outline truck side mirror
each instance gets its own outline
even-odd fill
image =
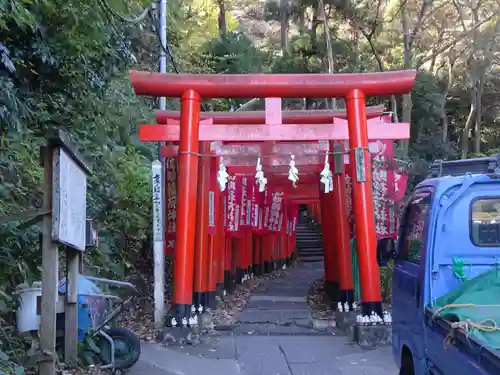
[[[385,266],[389,260],[395,257],[395,242],[393,238],[380,238],[377,243],[377,259],[379,266]]]

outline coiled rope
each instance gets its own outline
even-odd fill
[[[450,323],[451,329],[445,338],[444,343],[445,348],[449,345],[454,343],[455,339],[455,333],[457,329],[461,329],[465,331],[467,335],[467,338],[471,330],[475,330],[483,332],[488,333],[500,332],[500,328],[495,320],[490,318],[488,318],[478,322],[474,322],[469,319],[462,321]],[[485,305],[471,304],[450,304],[439,308],[433,315],[433,319],[445,310],[456,308],[500,308],[500,304]]]

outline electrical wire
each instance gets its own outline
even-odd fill
[[[165,45],[163,44],[162,39],[157,26],[156,25],[156,21],[152,12],[152,8],[148,12],[150,18],[151,18],[153,29],[158,39],[158,41],[162,50],[168,57],[171,63],[172,68],[176,74],[180,74],[181,73],[179,69],[170,47],[168,41],[169,40],[165,40]],[[208,111],[204,104],[202,102],[201,104],[201,108],[204,112],[208,112]]]
[[[150,9],[148,13],[152,23],[153,29],[158,39],[160,46],[160,47],[163,51],[168,57],[171,63],[173,69],[176,74],[180,74],[178,67],[172,52],[169,45],[168,40],[165,41],[165,45],[163,44],[161,36],[158,28],[156,25],[156,21],[153,14],[152,9]]]
[[[154,6],[154,2],[141,11],[141,13],[137,16],[133,18],[128,18],[124,16],[123,16],[117,12],[108,4],[107,0],[99,0],[99,2],[104,9],[112,15],[117,18],[124,22],[132,24],[136,24],[142,22],[146,17]]]

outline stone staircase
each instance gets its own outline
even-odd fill
[[[304,262],[323,262],[323,246],[321,229],[319,225],[313,223],[309,218],[299,215],[299,220],[296,229],[296,246],[298,258]]]

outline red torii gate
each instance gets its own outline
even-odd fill
[[[131,72],[131,81],[137,95],[181,97],[180,125],[175,127],[155,125],[141,127],[141,140],[158,141],[179,140],[179,156],[178,205],[183,208],[178,211],[177,218],[174,300],[174,315],[178,320],[189,316],[192,302],[192,291],[193,267],[195,215],[196,211],[199,149],[198,144],[199,140],[256,141],[292,140],[349,139],[349,158],[351,166],[355,171],[353,182],[353,207],[355,215],[362,289],[362,312],[367,315],[372,311],[382,313],[379,273],[376,257],[376,247],[371,180],[371,171],[368,152],[368,132],[365,96],[402,94],[410,92],[417,72],[412,70],[369,74],[342,74],[330,75],[318,74],[296,75],[179,75],[137,72]],[[327,129],[335,134],[326,134],[324,125],[314,127],[309,125],[298,126],[269,123],[259,126],[239,124],[223,131],[216,131],[218,139],[212,134],[218,126],[213,126],[212,132],[205,126],[200,124],[200,97],[213,98],[281,97],[342,97],[346,100],[348,128],[339,130],[331,126]],[[156,139],[147,138],[146,134],[154,126],[157,130]],[[344,181],[337,180],[335,173],[335,189],[345,189]],[[245,127],[245,133],[252,136],[242,137],[240,125]],[[228,131],[235,132],[239,136],[231,136]],[[348,137],[344,136],[346,129]]]
[[[288,190],[286,201],[300,203],[318,203],[320,200],[318,175],[323,167],[326,153],[333,151],[333,145],[326,141],[313,143],[284,142],[270,145],[265,149],[267,158],[266,168],[267,176],[271,175],[273,182],[281,175],[281,182],[273,186],[280,185],[282,190]],[[340,204],[346,205],[344,185],[329,195],[321,194],[321,217],[317,218],[324,223],[324,240],[326,288],[330,293],[334,302],[338,301],[352,305],[354,296],[348,232],[331,237],[331,228],[339,227],[342,232],[348,226],[347,215],[334,219],[330,217],[332,200],[328,196],[340,194]],[[242,142],[245,144],[230,141],[228,142],[212,142],[211,149],[217,156],[223,156],[229,172],[253,177],[256,158],[262,155],[261,143]],[[236,123],[246,130],[248,124],[256,125],[270,117],[269,113],[281,112],[281,100],[266,100],[266,110],[262,112],[217,112],[202,113],[204,118],[200,121],[205,125],[232,125]],[[409,124],[396,124],[381,118],[384,114],[381,107],[371,107],[368,116],[368,125],[372,130],[370,138],[387,139],[409,139]],[[287,123],[292,124],[299,122],[306,126],[319,122],[329,125],[335,122],[334,115],[341,119],[346,118],[346,111],[322,111],[316,112],[295,111],[284,112]],[[301,180],[298,188],[289,190],[290,181],[286,178],[290,154],[299,156],[295,166],[300,167]],[[173,111],[157,112],[157,119],[164,124],[178,127],[179,112]],[[158,139],[164,137],[164,128],[153,125],[143,128],[140,139]],[[178,146],[164,146],[161,154],[166,157],[178,156]],[[202,255],[195,253],[195,280],[197,280],[197,270],[202,270]],[[372,151],[372,145],[377,146],[377,143],[369,142],[369,151],[378,154],[376,146]],[[168,133],[171,141],[177,141],[177,134]],[[347,212],[347,208],[339,207],[333,212]],[[342,163],[349,164],[348,155],[344,155]],[[195,304],[199,304],[199,293],[195,292]],[[341,181],[344,174],[338,171]],[[337,138],[334,134],[328,138]]]

